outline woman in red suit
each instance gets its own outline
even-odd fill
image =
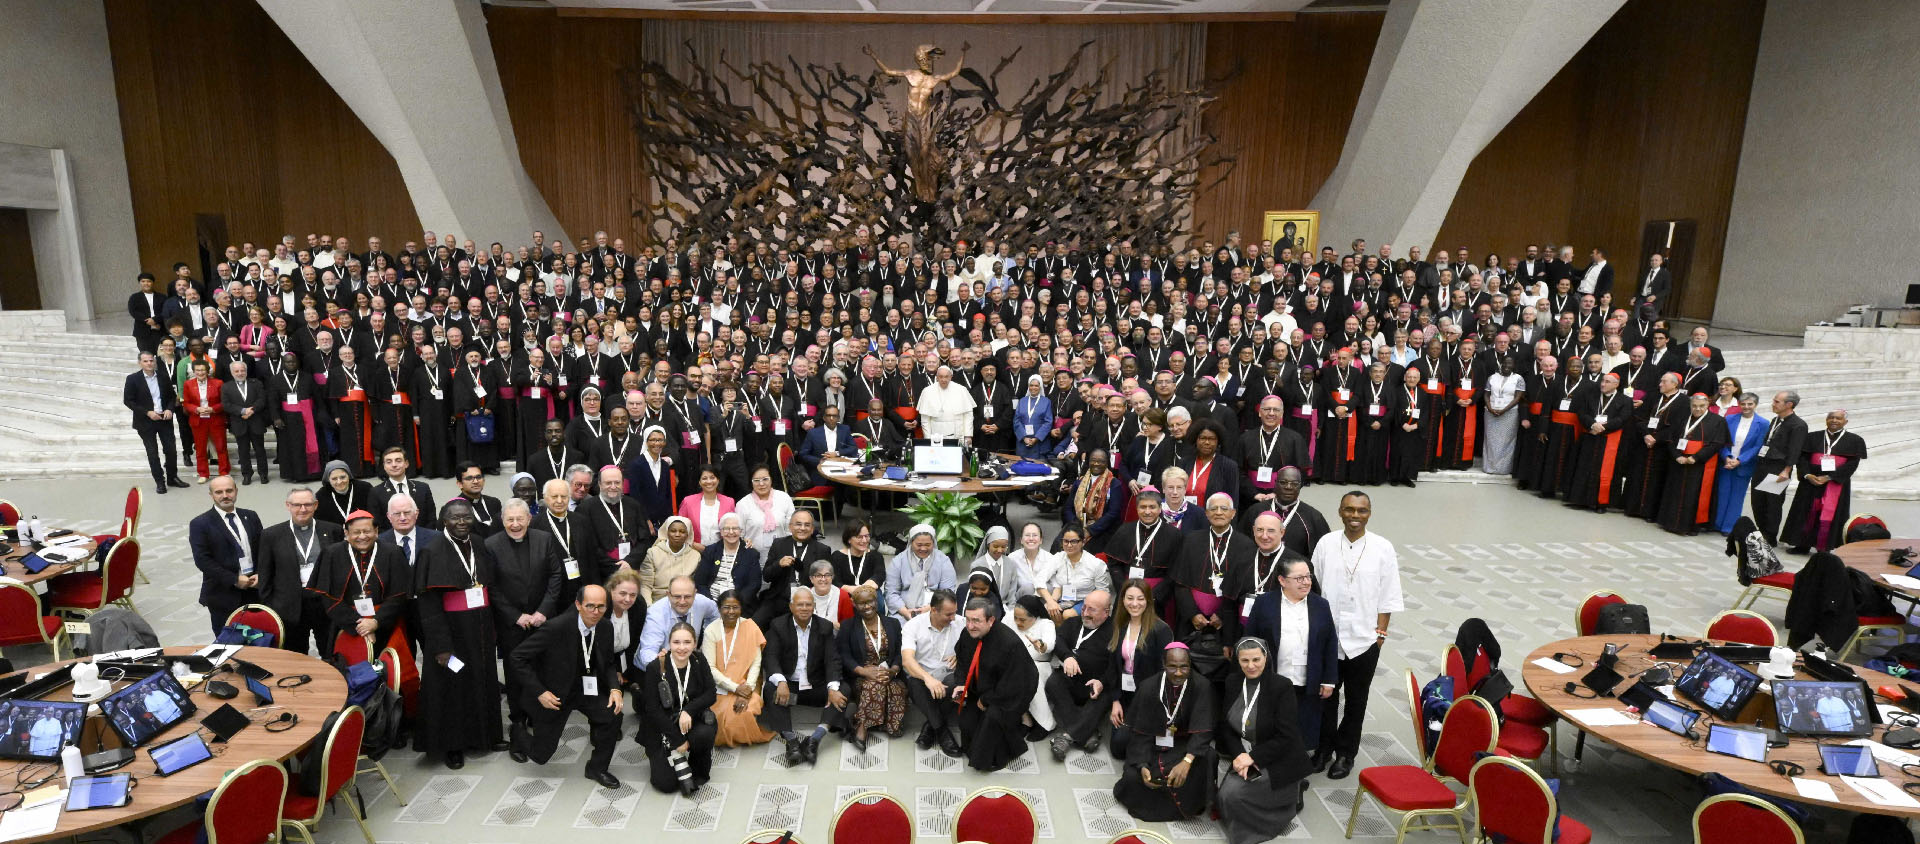
[[[209,377],[209,363],[202,358],[192,362],[192,377],[186,382],[182,402],[193,436],[199,483],[205,484],[209,478],[209,452],[216,453],[219,473],[224,475],[229,473],[225,417],[220,396],[223,382]]]

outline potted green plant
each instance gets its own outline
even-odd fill
[[[935,547],[960,564],[970,562],[983,534],[978,519],[979,500],[974,496],[950,492],[921,492],[898,511],[911,517],[916,524],[926,524],[935,530]]]

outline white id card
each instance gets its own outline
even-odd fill
[[[583,695],[590,696],[598,696],[598,678],[591,676],[583,676],[581,679],[581,690]]]
[[[1473,383],[1471,378],[1461,378],[1459,389],[1471,391],[1473,388]]]
[[[487,395],[486,391],[483,386],[476,385],[473,389],[473,392],[476,397],[484,399]]]
[[[485,586],[475,586],[464,590],[465,603],[469,609],[484,607],[488,605]]]
[[[1414,420],[1420,419],[1421,415],[1421,410],[1418,408],[1410,408],[1410,418]]]
[[[1559,411],[1569,411],[1571,407],[1571,400],[1564,398],[1559,400],[1558,407]]]
[[[1174,736],[1170,733],[1162,733],[1155,738],[1156,747],[1171,748],[1175,746],[1175,741]]]
[[[454,673],[459,673],[464,667],[464,662],[456,655],[450,655],[446,666],[448,670]]]
[[[1144,567],[1138,566],[1130,566],[1127,570],[1129,579],[1138,580],[1142,580],[1146,577]]]
[[[404,403],[404,397],[401,393],[396,393],[389,398],[392,405],[400,405]]]
[[[779,419],[774,421],[774,433],[779,436],[785,436],[788,432],[788,425],[787,421],[783,419]]]
[[[1820,459],[1820,467],[1822,472],[1832,472],[1837,470],[1837,462],[1834,456],[1828,455],[1823,455]]]
[[[1351,391],[1346,389],[1340,389],[1336,391],[1336,396],[1339,401],[1344,402],[1349,401],[1351,397]]]
[[[1254,606],[1255,600],[1255,596],[1247,596],[1243,598],[1243,603],[1241,613],[1242,617],[1250,617]]]
[[[1271,483],[1273,480],[1273,471],[1271,467],[1261,466],[1256,471],[1256,481],[1260,483]]]
[[[1602,425],[1604,426],[1607,422],[1609,418],[1607,414],[1596,414],[1595,419],[1595,424]]]
[[[284,401],[284,406],[288,409],[298,409],[298,399],[290,395]]]
[[[563,374],[558,377],[558,386],[563,387],[569,386],[569,377]]]
[[[1680,438],[1675,444],[1677,449],[1683,452],[1689,447],[1690,441],[1685,438]]]
[[[443,391],[437,388],[430,388],[430,396],[435,400],[441,400],[444,398]]]
[[[760,433],[764,431],[762,420],[757,416],[752,418],[755,433]]]
[[[1213,575],[1209,577],[1211,584],[1211,591],[1217,596],[1222,595],[1222,585],[1223,577],[1219,575]]]
[[[724,439],[724,450],[728,452],[734,452],[739,450],[737,439],[731,438]]]
[[[1657,430],[1660,419],[1656,416],[1647,419],[1646,430]]]
[[[1762,445],[1756,456],[1763,458],[1768,456],[1770,452],[1770,446]]]
[[[567,557],[563,561],[566,577],[569,580],[579,579],[581,573],[579,564],[577,560],[571,557]]]
[[[1034,426],[1030,425],[1024,425],[1023,428],[1024,432],[1023,436],[1028,437],[1033,437],[1037,436],[1034,431]]]
[[[543,387],[531,387],[529,398],[535,400],[542,399],[544,396]]]
[[[371,599],[364,597],[359,597],[354,602],[354,606],[357,613],[364,618],[375,616],[375,607],[374,603]]]
[[[627,541],[618,542],[617,551],[617,557],[624,560],[629,554],[631,549],[631,543]]]
[[[1121,679],[1121,690],[1125,692],[1132,692],[1136,691],[1136,681],[1134,677],[1131,673],[1123,673]]]
[[[1151,484],[1150,474],[1146,471],[1141,471],[1137,473],[1137,482],[1143,487]]]
[[[1368,410],[1369,415],[1374,416],[1379,416],[1383,415],[1383,405],[1376,403],[1369,405]]]
[[[702,440],[698,431],[691,430],[684,432],[690,446],[697,446],[701,444]]]
[[[1440,389],[1440,381],[1436,378],[1429,378],[1427,381],[1427,385],[1426,389],[1429,391],[1436,391]]]

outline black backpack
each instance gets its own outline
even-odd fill
[[[1598,614],[1594,634],[1599,635],[1632,634],[1650,634],[1650,621],[1647,608],[1643,605],[1627,603],[1621,604],[1610,604],[1601,608]]]

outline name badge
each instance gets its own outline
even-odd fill
[[[1569,411],[1571,407],[1571,403],[1570,399],[1564,399],[1559,400],[1558,407],[1559,411]]]
[[[446,666],[451,673],[458,673],[464,668],[465,664],[457,655],[450,655]]]
[[[682,432],[682,448],[694,448],[698,446],[700,442],[698,434],[691,431]]]
[[[1837,462],[1834,456],[1828,455],[1822,455],[1820,459],[1820,467],[1822,472],[1832,472],[1837,470]]]
[[[1253,596],[1247,596],[1243,598],[1241,614],[1242,618],[1250,617],[1253,609],[1256,598]]]
[[[1690,440],[1681,437],[1675,444],[1678,449],[1684,452],[1690,446]]]
[[[805,404],[803,403],[801,408],[803,416],[810,417],[816,415],[815,405],[809,404]]]
[[[726,452],[734,452],[739,450],[737,438],[728,438],[724,440],[724,447]]]
[[[570,580],[578,579],[581,574],[579,563],[574,557],[566,557],[563,562],[566,578]]]
[[[764,429],[762,420],[757,415],[751,418],[755,433],[762,433]]]
[[[788,434],[788,425],[787,421],[783,419],[779,419],[774,421],[774,434],[782,436]]]
[[[1460,389],[1465,390],[1473,390],[1473,382],[1471,378],[1462,378],[1460,382]]]
[[[486,391],[484,387],[479,385],[473,387],[473,392],[476,397],[482,399],[486,398]]]
[[[1035,433],[1035,429],[1033,425],[1024,425],[1023,428],[1025,437],[1033,437],[1037,436]]]
[[[591,676],[583,676],[581,679],[581,691],[584,696],[597,696],[599,693],[598,678]]]
[[[617,558],[624,559],[629,555],[631,548],[631,543],[627,541],[618,542],[617,549]]]
[[[1660,421],[1657,416],[1647,419],[1646,430],[1657,430]]]
[[[404,397],[401,393],[396,393],[389,398],[392,405],[400,405],[404,403]]]
[[[1155,742],[1157,747],[1166,748],[1171,748],[1175,746],[1175,740],[1172,732],[1168,732],[1156,736]]]
[[[558,377],[558,386],[563,387],[568,386],[569,380],[568,376],[563,374]]]
[[[375,616],[375,604],[371,599],[363,596],[354,600],[354,606],[357,614],[364,618]]]
[[[288,409],[298,409],[298,399],[292,396],[288,396],[284,401],[284,407]]]
[[[535,386],[530,389],[529,398],[537,400],[544,398],[544,393],[542,387]]]
[[[1596,414],[1595,419],[1595,424],[1604,425],[1606,424],[1609,418],[1607,414]]]
[[[1440,389],[1440,381],[1436,378],[1429,378],[1427,381],[1427,385],[1426,389],[1430,391],[1436,391]]]
[[[1336,413],[1335,409],[1329,408],[1326,412],[1326,416],[1329,418],[1338,418],[1338,414]]]
[[[475,586],[464,590],[464,598],[469,609],[481,608],[488,605],[486,586]]]
[[[1351,397],[1351,391],[1346,389],[1336,390],[1336,397],[1338,401],[1343,402],[1349,401]]]
[[[442,390],[437,388],[430,388],[430,397],[435,400],[441,400],[444,398]]]
[[[1211,590],[1217,596],[1223,595],[1223,589],[1222,585],[1223,577],[1220,575],[1210,575]]]
[[[1256,482],[1261,483],[1271,483],[1273,480],[1273,472],[1272,468],[1265,466],[1261,466],[1256,471]]]
[[[1138,566],[1130,566],[1127,570],[1128,579],[1137,580],[1141,580],[1145,578],[1145,571],[1144,567]]]
[[[1376,403],[1369,405],[1368,410],[1369,415],[1375,416],[1379,416],[1383,415],[1383,405]]]
[[[1146,486],[1151,484],[1150,473],[1144,470],[1137,473],[1137,482],[1142,486]]]
[[[1421,416],[1421,410],[1416,407],[1414,408],[1410,408],[1410,418],[1417,421]]]
[[[1757,456],[1760,457],[1765,457],[1769,456],[1770,450],[1770,446],[1763,445],[1759,450]]]
[[[1132,692],[1136,691],[1136,681],[1134,676],[1130,673],[1122,673],[1120,687],[1123,692]]]

